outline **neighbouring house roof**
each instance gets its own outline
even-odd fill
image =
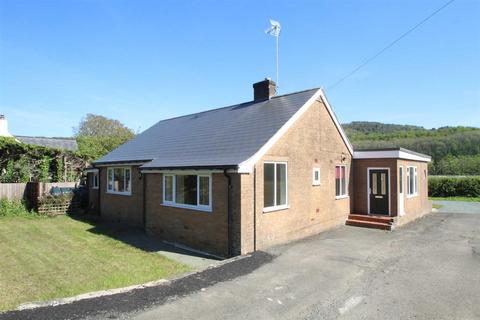
[[[51,148],[68,150],[73,151],[78,151],[77,141],[73,138],[58,138],[42,137],[20,136],[14,136],[17,140],[23,143]]]
[[[349,149],[353,152],[351,146],[321,90],[317,88],[274,97],[267,100],[249,102],[160,121],[139,135],[95,162],[94,165],[99,165],[119,163],[143,162],[142,169],[205,168],[239,168],[249,160],[254,160],[255,156],[262,152],[266,152],[270,145],[283,134],[294,121],[317,99],[323,99]]]
[[[403,148],[392,148],[370,149],[366,149],[354,150],[353,157],[355,159],[367,159],[390,158],[395,158],[426,162],[431,162],[431,157],[427,155]]]

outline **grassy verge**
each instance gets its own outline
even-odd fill
[[[436,209],[439,209],[443,207],[443,205],[437,204],[433,203],[435,204],[432,204],[432,207]]]
[[[156,253],[142,250],[116,238],[120,238],[116,233],[88,222],[76,220],[67,216],[59,216],[54,218],[23,216],[2,216],[0,220],[0,311],[14,308],[22,303],[71,296],[87,292],[115,288],[152,281],[188,271],[188,267],[170,260]],[[137,235],[128,233],[129,239],[145,236],[139,231]]]
[[[476,202],[480,202],[480,197],[463,197],[458,196],[454,197],[429,197],[429,199],[434,201],[437,200],[457,201]]]

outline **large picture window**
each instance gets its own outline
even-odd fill
[[[131,169],[124,167],[115,167],[113,168],[108,168],[107,173],[107,192],[111,193],[126,194],[131,194]]]
[[[264,165],[264,211],[271,211],[286,208],[287,206],[287,201],[288,192],[287,183],[287,163],[281,162],[265,162]]]
[[[344,165],[339,165],[335,167],[335,194],[337,198],[346,197],[347,195],[347,186],[348,184],[347,179],[346,166]]]
[[[418,194],[418,180],[417,167],[411,166],[407,168],[407,195],[414,196]]]
[[[211,175],[179,174],[164,174],[163,179],[163,204],[166,205],[181,207],[207,211],[211,211]]]

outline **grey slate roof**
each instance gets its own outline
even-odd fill
[[[73,138],[55,138],[43,137],[21,136],[15,136],[16,139],[21,142],[27,144],[47,147],[51,148],[68,150],[73,151],[78,151],[77,141]]]
[[[316,93],[318,89],[311,89],[305,91],[274,97],[269,100],[245,103],[160,121],[139,135],[95,162],[95,164],[115,163],[137,161],[151,161],[144,164],[143,168],[151,169],[155,168],[196,167],[234,167],[251,157]]]

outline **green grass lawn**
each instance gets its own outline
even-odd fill
[[[22,303],[71,296],[87,292],[120,287],[156,280],[189,271],[188,267],[168,259],[156,253],[143,250],[111,237],[112,233],[108,237],[108,229],[97,228],[94,224],[63,216],[53,218],[37,217],[0,217],[0,310],[13,309]]]
[[[459,196],[455,197],[429,197],[429,199],[434,201],[437,200],[457,201],[480,202],[480,197],[462,197]]]

